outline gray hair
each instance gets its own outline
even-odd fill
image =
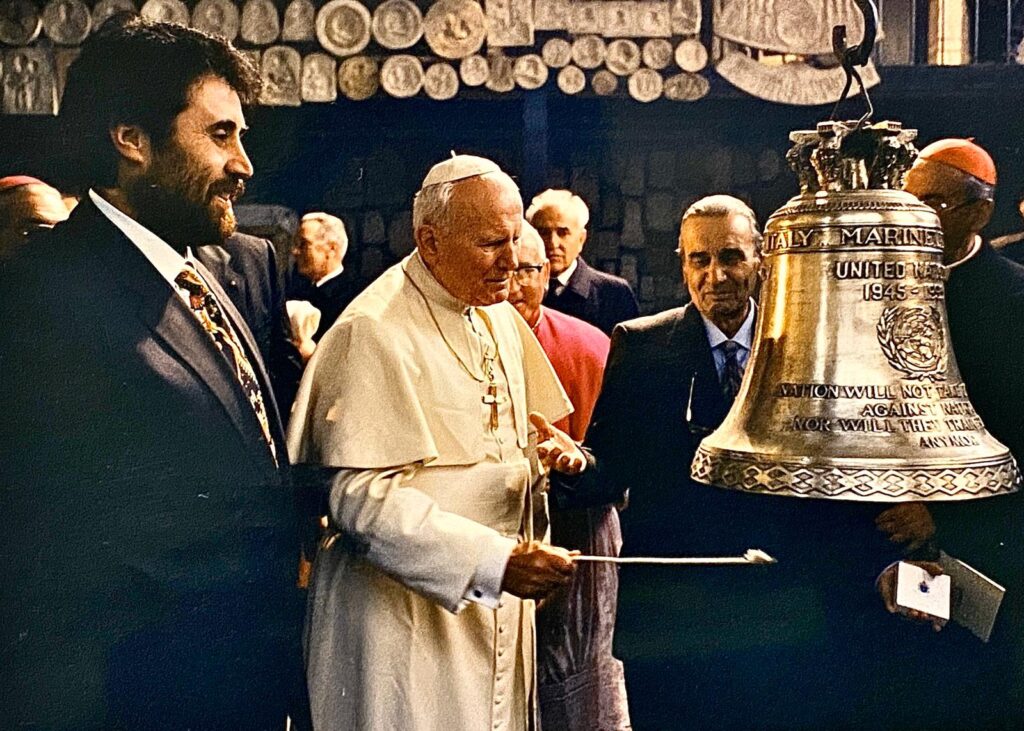
[[[506,182],[518,192],[518,187],[513,179],[501,170],[455,181],[448,181],[425,186],[414,195],[412,216],[414,232],[427,223],[444,227],[451,224],[450,215],[450,204],[456,185],[470,179],[491,179]]]
[[[542,264],[548,261],[544,242],[538,231],[533,226],[529,221],[524,218],[522,222],[520,239],[519,240],[520,250],[525,245],[533,246],[539,253],[539,260]]]
[[[347,251],[349,241],[347,232],[343,222],[340,218],[323,212],[312,212],[304,214],[300,220],[300,224],[308,222],[315,222],[321,225],[327,238],[337,244],[341,251],[342,257]]]
[[[679,246],[676,250],[681,256],[683,252],[681,242],[683,226],[688,219],[695,218],[713,218],[737,215],[744,217],[749,221],[755,250],[760,254],[762,237],[755,214],[751,208],[742,200],[726,194],[715,194],[700,199],[688,207],[683,214],[680,225],[680,239]]]
[[[581,227],[585,227],[589,223],[590,214],[589,209],[584,201],[577,195],[568,190],[562,189],[547,189],[533,198],[525,216],[527,220],[532,222],[533,217],[541,210],[551,207],[556,207],[563,210],[574,210]]]

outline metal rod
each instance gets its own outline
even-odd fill
[[[743,556],[729,557],[619,557],[586,555],[574,556],[573,560],[577,562],[583,562],[642,565],[687,565],[692,566],[772,564],[777,563],[776,559],[762,551],[752,549]]]

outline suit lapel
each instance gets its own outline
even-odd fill
[[[698,426],[706,428],[716,428],[724,418],[728,410],[718,377],[705,326],[698,310],[690,303],[685,308],[677,329],[673,334],[672,343],[676,361],[686,380],[686,395],[691,422]]]
[[[75,222],[85,229],[82,238],[101,261],[105,271],[126,296],[126,310],[132,309],[141,321],[168,350],[191,368],[201,383],[212,392],[224,409],[229,419],[257,458],[272,465],[273,461],[256,417],[226,359],[180,298],[135,245],[88,200],[79,205],[83,210]],[[225,311],[230,307],[234,317],[238,319],[238,313],[218,286],[215,295]]]
[[[571,276],[565,288],[566,292],[572,292],[586,302],[589,297],[593,279],[589,266],[579,256],[577,259],[577,267]]]

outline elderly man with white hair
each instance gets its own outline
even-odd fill
[[[332,467],[328,501],[332,536],[324,542],[314,565],[307,633],[307,670],[314,723],[317,729],[459,730],[535,728],[534,602],[570,581],[574,569],[572,553],[537,541],[545,532],[544,489],[548,467],[572,473],[582,468],[584,457],[569,436],[549,425],[572,408],[535,337],[507,301],[516,264],[523,208],[516,184],[490,160],[459,155],[432,167],[414,201],[415,252],[386,272],[355,299],[321,341],[307,369],[290,425],[289,449],[296,461]]]
[[[320,339],[358,292],[358,281],[345,269],[344,260],[349,248],[349,238],[343,222],[339,217],[323,212],[307,212],[302,218],[294,236],[291,252],[295,262],[295,275],[289,283],[288,302],[309,302],[321,315],[314,322],[305,315],[311,310],[289,303],[289,314],[300,352],[307,361]]]
[[[587,224],[589,220],[589,209],[582,199],[568,190],[547,189],[535,197],[526,213],[526,218],[536,229],[543,239],[550,264],[550,280],[544,305],[590,323],[609,335],[616,324],[636,317],[639,313],[637,301],[628,283],[622,278],[591,268],[580,256],[587,238]]]

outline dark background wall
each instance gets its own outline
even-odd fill
[[[505,95],[482,93],[446,102],[378,97],[367,101],[249,110],[246,144],[257,171],[244,202],[285,205],[299,212],[324,209],[344,217],[353,242],[350,263],[368,280],[411,249],[410,202],[427,168],[454,151],[489,155],[520,179],[525,201],[548,185],[569,186],[582,195],[593,211],[585,257],[601,268],[623,274],[637,286],[645,312],[674,305],[682,296],[674,251],[679,217],[684,207],[700,196],[725,191],[748,200],[762,220],[796,191],[796,182],[783,162],[790,130],[808,128],[830,115],[831,107],[788,107],[749,98],[712,74],[712,91],[705,99],[691,103],[661,100],[645,105],[627,98],[567,97],[555,88]],[[966,67],[896,67],[880,69],[883,83],[872,92],[876,120],[895,119],[919,130],[921,145],[941,136],[973,136],[994,155],[1000,174],[996,217],[989,229],[992,236],[1024,229],[1016,204],[1024,193],[1024,161],[1021,154],[1024,131],[1024,66],[977,65]],[[0,117],[0,174],[27,173],[60,183],[62,163],[54,141],[56,122],[51,118]],[[856,98],[843,107],[846,116],[860,115],[864,103]]]

